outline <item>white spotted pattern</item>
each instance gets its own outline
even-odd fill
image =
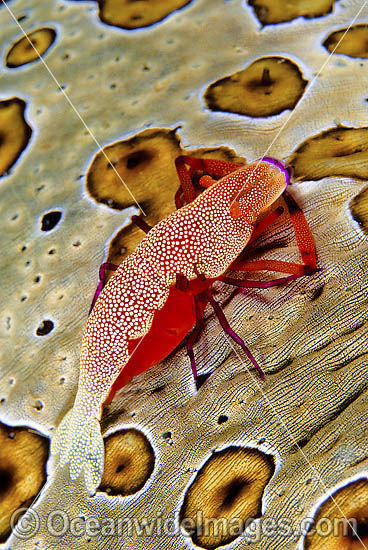
[[[102,406],[110,391],[112,384],[129,359],[128,341],[145,335],[149,331],[155,311],[163,307],[179,272],[190,280],[196,279],[196,271],[211,279],[224,273],[246,245],[252,233],[253,226],[261,211],[267,208],[280,196],[286,185],[284,176],[278,168],[266,162],[251,164],[223,178],[204,191],[197,199],[169,216],[150,231],[134,251],[119,267],[100,295],[90,316],[84,333],[81,354],[79,387],[73,411],[62,424],[55,438],[52,451],[61,453],[61,465],[70,461],[70,473],[73,480],[83,471],[87,488],[92,493],[98,485],[103,471],[103,444],[96,422],[100,419]],[[234,200],[238,200],[241,216],[234,220],[230,213],[230,208]]]

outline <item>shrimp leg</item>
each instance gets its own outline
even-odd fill
[[[250,239],[248,244],[252,243],[255,240],[273,223],[283,214],[285,210],[283,206],[280,205],[273,211],[269,214],[260,222],[256,226],[253,231]]]
[[[196,191],[193,182],[192,176],[198,172],[208,173],[212,176],[222,177],[235,171],[244,166],[244,164],[221,160],[200,158],[181,155],[175,161],[176,168],[180,182],[179,188],[175,196],[175,202],[178,209],[191,202],[196,198]],[[201,178],[199,182],[203,187],[207,187],[217,181],[206,175]],[[187,167],[189,165],[189,171]],[[181,195],[185,198],[183,199]]]
[[[102,263],[99,269],[99,282],[94,295],[89,311],[88,315],[90,315],[99,295],[101,292],[105,284],[106,278],[106,271],[109,270],[115,271],[119,267],[114,264],[108,263]]]
[[[217,301],[213,297],[211,291],[208,291],[207,294],[208,299],[225,333],[229,335],[236,343],[240,345],[247,356],[256,368],[261,378],[264,379],[264,374],[261,368],[244,342],[231,328],[220,306]]]
[[[238,259],[231,264],[230,269],[238,271],[256,271],[263,270],[294,274],[299,276],[310,275],[314,273],[317,269],[315,248],[314,240],[309,226],[302,211],[290,194],[284,191],[283,196],[287,205],[294,231],[299,251],[304,263],[302,264],[277,260],[259,260],[249,261]],[[249,242],[252,242],[272,224],[284,211],[283,207],[279,206],[276,210],[267,215],[256,227]]]
[[[145,233],[147,234],[152,228],[152,227],[143,220],[140,216],[134,215],[131,218],[131,220],[135,225]]]
[[[293,198],[288,192],[284,192],[283,197],[288,207],[297,243],[303,262],[315,271],[317,267],[314,239],[304,214]]]
[[[204,326],[204,319],[201,311],[199,305],[198,297],[195,297],[195,305],[196,323],[191,333],[190,333],[185,341],[187,352],[190,360],[193,377],[197,390],[199,389],[198,382],[198,376],[196,367],[196,363],[194,353],[193,344],[196,342],[202,331]]]

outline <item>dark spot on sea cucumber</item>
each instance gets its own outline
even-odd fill
[[[54,327],[54,323],[50,320],[43,320],[39,326],[36,330],[36,335],[39,336],[43,336],[48,334],[52,331]]]
[[[53,229],[59,222],[62,216],[62,212],[60,211],[51,211],[43,215],[41,222],[41,230],[44,231],[49,231]]]
[[[314,291],[311,297],[311,301],[314,301],[318,299],[322,294],[324,289],[324,285],[321,285],[321,286],[314,290]]]

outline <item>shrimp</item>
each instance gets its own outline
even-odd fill
[[[187,336],[198,320],[192,296],[203,294],[217,308],[207,290],[214,280],[221,278],[251,240],[257,220],[282,195],[290,179],[289,173],[282,163],[268,157],[233,170],[216,181],[205,174],[200,182],[207,187],[198,197],[191,196],[189,202],[163,220],[149,231],[132,254],[127,257],[117,268],[114,275],[100,293],[90,315],[83,336],[81,351],[79,384],[74,406],[62,421],[52,441],[51,452],[60,455],[59,466],[69,463],[70,478],[75,481],[83,471],[86,488],[93,495],[103,475],[104,447],[99,425],[104,403],[111,398],[114,392],[139,372],[146,370],[166,357]],[[153,333],[155,344],[144,346],[145,340],[149,341]],[[311,258],[310,267],[314,266],[315,258]],[[309,271],[303,270],[296,277]]]

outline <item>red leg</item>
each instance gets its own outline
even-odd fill
[[[300,276],[311,274],[316,271],[317,263],[316,265],[315,247],[313,237],[311,231],[303,213],[294,200],[286,191],[283,196],[288,207],[298,247],[304,264],[273,260],[268,260],[248,261],[240,259],[236,260],[231,264],[230,269],[241,271],[257,271],[262,270],[275,271]],[[279,206],[275,211],[267,215],[256,227],[249,242],[253,241],[275,221],[284,211],[283,207]]]
[[[199,185],[200,183],[201,187],[207,188],[213,185],[217,180],[213,179],[211,176],[207,175],[203,175],[199,180]]]
[[[187,350],[187,353],[190,359],[191,367],[194,380],[197,390],[199,389],[197,382],[197,372],[194,354],[193,345],[197,340],[204,326],[203,312],[207,304],[207,299],[203,299],[204,294],[194,295],[195,326],[192,331],[185,337],[180,346],[181,347],[185,345]],[[177,272],[176,277],[176,288],[184,292],[188,291],[189,287],[189,280],[183,275]]]
[[[244,164],[236,163],[230,161],[215,159],[200,158],[196,157],[182,155],[177,158],[175,162],[180,164],[182,163],[188,165],[190,169],[190,173],[195,172],[193,171],[206,172],[213,175],[222,177],[237,170],[242,167],[244,167]]]
[[[106,271],[108,270],[112,270],[114,271],[119,267],[114,264],[109,263],[105,263],[100,266],[99,273],[99,278],[100,280],[94,295],[93,300],[88,314],[89,316],[91,312],[97,300],[97,299],[105,284],[106,278]]]
[[[300,277],[301,275],[294,274],[287,277],[280,278],[268,281],[247,280],[232,278],[224,276],[220,276],[220,280],[228,284],[239,287],[246,288],[268,288],[274,286],[279,286],[283,284],[287,283]]]
[[[222,177],[244,166],[243,164],[236,163],[222,160],[198,158],[189,156],[185,156],[181,155],[175,160],[175,164],[180,182],[180,186],[175,196],[175,202],[178,209],[185,204],[191,202],[195,199],[196,194],[192,179],[192,175],[196,172],[205,172],[215,176]],[[211,183],[209,178],[205,177],[200,183],[205,187],[208,187]],[[183,193],[183,199],[181,196]]]
[[[203,303],[201,308],[200,306],[198,297],[195,297],[195,307],[196,323],[194,328],[188,336],[185,341],[187,352],[190,359],[191,367],[194,380],[198,391],[197,377],[198,378],[194,353],[193,345],[197,340],[204,327],[203,310],[204,310]]]
[[[283,197],[288,207],[296,238],[297,243],[303,262],[312,269],[316,270],[317,266],[314,240],[309,226],[302,211],[295,201],[288,192],[284,192]]]
[[[285,212],[284,208],[280,205],[272,212],[263,218],[263,220],[257,224],[252,233],[249,243],[253,242],[260,235],[273,223]]]
[[[308,266],[301,264],[290,262],[274,260],[263,260],[247,261],[237,260],[231,265],[231,269],[235,271],[262,271],[260,270],[274,271],[282,273],[289,273],[293,275],[302,276],[312,274],[315,270]]]
[[[180,185],[178,190],[175,196],[175,202],[178,209],[186,203],[191,203],[195,199],[196,195],[195,191],[190,174],[186,167],[184,159],[186,157],[180,156],[176,158],[175,163],[178,176],[180,181]],[[180,197],[182,193],[184,200]]]
[[[152,228],[152,227],[145,222],[140,216],[134,215],[131,218],[131,220],[136,226],[147,234]]]

